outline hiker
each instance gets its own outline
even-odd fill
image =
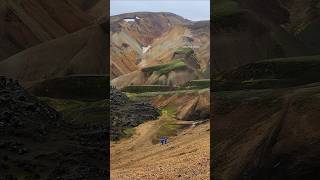
[[[163,146],[164,142],[164,138],[162,137],[160,137],[160,142]]]
[[[166,137],[164,137],[164,143],[167,144],[168,140],[168,138]]]

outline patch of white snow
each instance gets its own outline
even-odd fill
[[[151,47],[151,45],[150,45],[146,47],[142,47],[142,52],[143,54],[147,52]]]
[[[126,18],[122,20],[125,20],[123,21],[130,22],[135,22],[135,19],[130,18]]]

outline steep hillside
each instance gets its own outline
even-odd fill
[[[0,74],[12,77],[20,80],[25,84],[52,78],[76,74],[107,74],[108,70],[107,68],[106,53],[107,53],[106,48],[107,34],[100,25],[94,25],[89,27],[57,39],[46,42],[28,49],[0,62]]]
[[[189,81],[196,79],[203,79],[203,74],[200,69],[199,61],[194,52],[191,48],[178,48],[171,56],[172,60],[169,62],[157,65],[150,66],[142,68],[141,70],[137,70],[127,74],[123,75],[112,80],[111,83],[114,86],[121,89],[130,85],[160,85],[177,86],[182,85]]]
[[[71,76],[67,76],[49,79],[43,80],[45,81],[38,82],[29,87],[27,90],[31,93],[37,96],[54,98],[63,99],[74,99],[81,100],[94,101],[101,100],[106,98],[106,92],[109,87],[108,83],[109,79],[109,76],[103,75],[73,75]]]
[[[119,179],[128,180],[133,178],[142,179],[210,179],[210,162],[209,158],[210,154],[210,127],[208,123],[186,129],[181,131],[178,136],[170,138],[169,143],[165,145],[153,144],[152,141],[159,128],[160,119],[156,121],[148,122],[135,128],[136,134],[131,138],[115,143],[111,143],[111,175],[111,179]]]
[[[182,47],[190,47],[194,48],[199,60],[202,69],[204,69],[208,66],[209,60],[209,22],[192,22],[171,13],[160,13],[138,12],[136,13],[129,13],[111,17],[111,65],[110,70],[112,79],[145,67],[159,64],[166,63],[172,59],[172,55],[177,48]]]
[[[211,119],[212,127],[211,132],[214,137],[211,141],[211,148],[214,153],[211,159],[211,163],[213,179],[257,179],[266,180],[289,179],[320,179],[319,169],[320,139],[318,118],[320,114],[319,99],[320,88],[319,83],[319,64],[318,31],[317,17],[318,15],[316,5],[319,1],[287,0],[219,0],[213,8],[214,17],[213,22],[214,26],[213,57],[214,72],[211,76],[213,80],[211,99]]]
[[[209,126],[207,122],[210,115],[209,108],[210,93],[208,88],[210,84],[208,77],[208,68],[210,64],[209,51],[210,46],[209,21],[192,22],[170,13],[146,13],[132,13],[111,17],[111,62],[112,66],[110,70],[113,76],[111,84],[127,94],[128,99],[124,100],[121,106],[115,107],[115,112],[120,118],[113,118],[112,123],[117,128],[111,129],[126,138],[116,142],[111,141],[111,179],[117,179],[192,179],[192,177],[209,179],[209,132]],[[162,146],[158,144],[159,138],[164,136],[169,137],[169,144]],[[161,112],[155,118],[152,106],[156,107]],[[125,114],[129,111],[130,115]]]
[[[253,89],[276,88],[280,88],[301,85],[308,83],[318,82],[320,80],[318,78],[320,74],[320,56],[304,56],[302,57],[280,58],[276,59],[264,60],[257,62],[244,65],[214,77],[213,89],[214,91],[221,90],[244,89]]]
[[[161,94],[158,95],[153,97],[148,97],[151,99],[151,103],[155,105],[157,107],[163,109],[173,109],[175,110],[177,119],[182,120],[191,120],[193,121],[209,119],[210,115],[210,94],[209,89],[202,89],[204,90],[196,91],[189,91],[179,93],[179,91],[175,93]],[[144,95],[140,95],[141,98]]]
[[[77,6],[67,1],[34,0],[0,0],[0,42],[1,46],[0,51],[0,60],[3,60],[23,50],[44,42],[64,36],[68,34],[79,30],[91,24],[94,18],[91,18]]]
[[[176,50],[181,47],[188,47],[193,49],[198,59],[199,64],[201,69],[204,69],[209,66],[210,56],[210,27],[208,21],[204,21],[202,22],[196,22],[192,24],[186,26],[182,26],[178,25],[174,27],[155,40],[149,47],[150,47],[146,52],[142,54],[141,62],[139,63],[139,67],[144,67],[159,64],[166,63],[172,59],[172,54],[174,54]]]
[[[110,125],[111,123],[110,132],[110,139],[113,141],[118,140],[128,135],[127,131],[145,122],[146,121],[153,120],[157,119],[160,114],[158,109],[154,107],[149,103],[142,101],[131,101],[125,94],[114,88],[110,88],[110,108],[111,112],[110,117]]]
[[[229,1],[218,1],[213,8],[213,35],[215,38],[212,45],[212,52],[214,53],[213,68],[213,72],[217,72],[226,71],[231,69],[248,63],[271,58],[284,57],[299,56],[308,54],[309,50],[294,36],[281,27],[281,24],[288,21],[288,12],[275,1],[244,1]]]
[[[108,9],[109,3],[107,0],[97,0],[95,4],[94,5],[89,8],[91,9],[86,9],[86,12],[91,15],[97,18],[99,18],[104,16],[108,16],[108,14],[106,13],[108,13],[106,9]],[[88,1],[85,1],[83,2],[88,3]]]
[[[1,178],[10,179],[55,179],[60,178],[83,179],[103,179],[107,178],[106,161],[107,156],[105,152],[106,144],[106,131],[107,125],[106,121],[101,121],[97,124],[88,121],[82,124],[70,123],[71,119],[63,118],[61,114],[25,91],[17,82],[6,78],[0,77],[0,94],[1,104],[5,104],[5,106],[1,106],[0,110],[1,114],[0,119],[0,133],[1,137],[0,142],[0,153],[2,157],[0,161],[1,166],[0,171]],[[74,117],[76,122],[80,120]]]
[[[133,13],[123,14],[116,16],[112,16],[110,21],[111,35],[110,53],[111,61],[110,69],[111,75],[111,79],[122,75],[127,74],[138,69],[138,64],[140,63],[144,49],[151,44],[153,40],[169,30],[171,26],[173,26],[176,24],[182,24],[188,21],[176,15],[168,13],[145,13],[141,12],[139,13]]]
[[[146,47],[151,44],[153,40],[161,35],[165,32],[169,30],[173,26],[179,24],[190,24],[190,21],[172,13],[163,13],[141,12],[135,13],[128,13],[110,17],[111,18],[110,24],[111,28],[111,33],[116,33],[122,31],[126,32],[130,36],[136,40],[140,45]],[[126,21],[127,19],[132,21]]]
[[[320,10],[320,0],[282,0],[280,1],[287,7],[290,14],[290,21],[285,27],[287,30],[295,34],[296,37],[302,41],[311,49],[314,54],[320,54],[320,42],[319,44],[320,38],[319,34],[320,26],[320,18],[319,14]]]
[[[137,60],[141,57],[142,49],[136,40],[126,34],[127,33],[122,32],[118,32],[120,33],[115,33],[111,35],[110,56],[110,71],[111,79],[131,72],[138,69],[137,64],[138,64]]]
[[[99,1],[65,0],[54,1],[50,0],[0,0],[0,74],[11,78],[18,79],[20,82],[0,76],[0,155],[0,179],[107,179],[107,164],[106,143],[109,124],[107,120],[108,114],[108,104],[105,99],[108,86],[107,51],[107,44],[109,37],[106,26],[110,23],[106,17],[98,20],[88,12]],[[26,86],[30,88],[32,95],[25,90]],[[52,96],[51,97],[35,97],[35,95]]]
[[[109,16],[108,13],[109,5],[110,3],[106,0],[89,0],[91,1],[85,0],[68,0],[68,3],[72,4],[75,6],[77,6],[88,15],[93,18],[96,19],[98,19],[102,17]]]
[[[320,85],[317,83],[293,88],[273,90],[231,91],[213,93],[212,123],[214,123],[212,131],[214,135],[213,143],[211,147],[214,153],[211,160],[214,171],[213,172],[214,179],[260,179],[264,180],[277,179],[316,179],[320,178],[319,170],[320,144],[319,140],[320,136],[319,131],[320,125],[318,120],[320,115],[319,102]]]

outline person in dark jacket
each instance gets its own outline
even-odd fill
[[[165,137],[160,137],[160,143],[163,145],[165,141],[164,138]]]
[[[164,143],[167,144],[168,142],[168,137],[164,137]]]

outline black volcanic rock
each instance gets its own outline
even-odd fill
[[[111,87],[110,90],[110,102],[114,105],[123,105],[129,101],[129,98],[124,94],[120,92],[120,91],[113,87]]]
[[[160,114],[159,110],[151,105],[150,103],[146,102],[134,102],[130,101],[128,97],[124,94],[115,88],[111,87],[110,96],[110,116],[111,120],[110,123],[110,136],[111,140],[118,140],[125,134],[124,131],[125,129],[135,127],[144,122],[148,120],[152,120],[157,119]]]
[[[0,128],[4,128],[0,133],[2,135],[9,135],[13,131],[18,134],[25,137],[30,135],[31,130],[37,130],[31,136],[37,136],[45,130],[53,128],[57,126],[61,123],[61,119],[60,114],[53,109],[41,103],[34,97],[30,95],[21,87],[17,81],[3,77],[1,77],[0,80]],[[40,119],[36,122],[35,119]]]
[[[64,119],[62,115],[47,105],[41,102],[35,97],[29,94],[20,86],[18,82],[4,77],[0,77],[0,175],[0,179],[15,179],[17,175],[26,179],[106,179],[107,170],[105,169],[107,161],[106,146],[106,123],[98,127],[84,126],[69,124]]]

